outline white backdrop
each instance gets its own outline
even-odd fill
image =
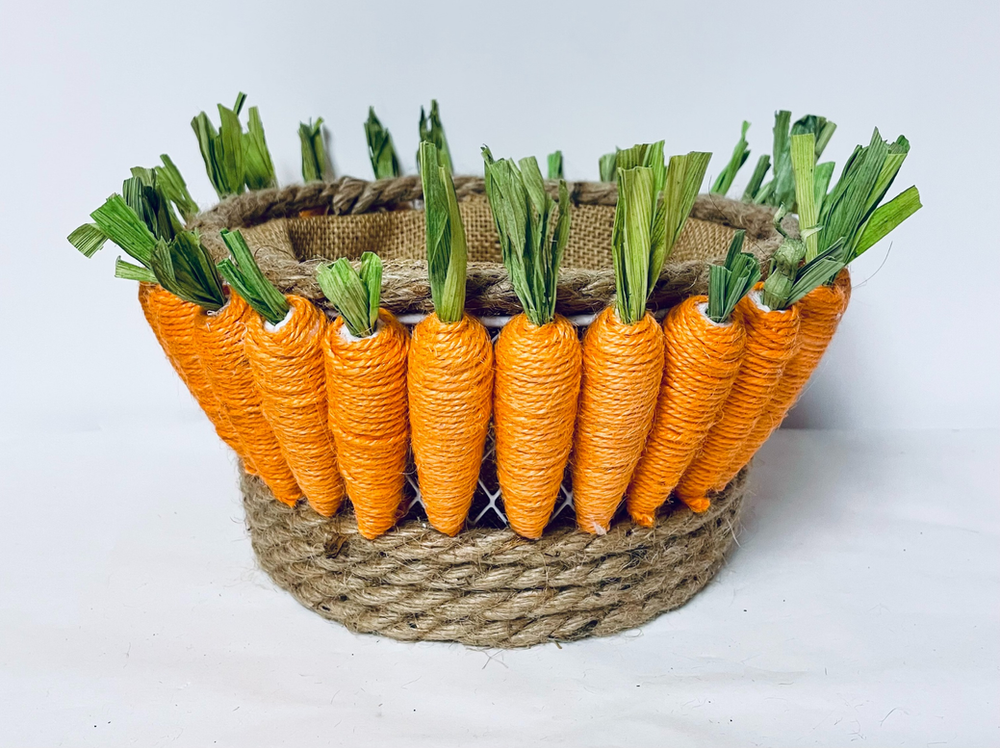
[[[270,2],[0,2],[0,493],[0,747],[31,745],[469,745],[690,746],[915,745],[997,745],[1000,694],[1000,365],[995,303],[1000,254],[995,231],[1000,15],[995,2],[623,2]],[[241,90],[259,107],[282,182],[299,178],[298,121],[322,115],[331,126],[337,172],[369,177],[362,123],[373,103],[412,172],[419,106],[438,98],[459,171],[481,172],[480,144],[514,157],[564,150],[568,178],[596,178],[598,156],[614,146],[665,138],[669,151],[712,150],[711,177],[725,164],[744,118],[751,121],[752,162],[769,148],[774,109],[824,114],[841,125],[827,153],[840,164],[876,124],[889,139],[903,132],[914,145],[896,188],[918,184],[926,207],[855,265],[853,303],[821,370],[788,424],[817,430],[780,432],[761,450],[730,563],[691,604],[623,636],[516,652],[485,652],[452,645],[409,645],[351,634],[301,608],[254,567],[230,457],[163,358],[137,307],[135,284],[112,279],[114,248],[87,261],[64,240],[136,165],[152,165],[164,151],[177,161],[202,207],[214,201],[188,121]]]
[[[214,202],[190,127],[190,117],[245,90],[259,107],[282,182],[299,178],[298,121],[322,115],[331,126],[337,172],[369,177],[362,126],[370,103],[393,132],[405,166],[413,170],[418,106],[438,98],[459,171],[481,172],[480,144],[514,157],[563,149],[569,178],[596,178],[597,157],[614,146],[665,138],[669,152],[713,150],[710,177],[726,162],[743,118],[750,120],[751,161],[733,191],[741,190],[757,155],[769,150],[774,109],[825,114],[840,125],[827,154],[839,163],[878,126],[887,138],[903,132],[914,145],[896,186],[919,185],[925,207],[886,241],[856,263],[853,304],[826,362],[789,424],[825,428],[990,428],[1000,423],[1000,352],[990,297],[1000,267],[993,206],[999,164],[991,124],[997,122],[998,16],[995,3],[585,3],[350,3],[174,2],[162,9],[140,3],[4,2],[0,31],[0,175],[0,293],[8,322],[0,328],[0,419],[27,429],[70,416],[86,428],[118,419],[198,417],[157,349],[136,308],[134,284],[112,279],[113,248],[88,262],[67,244],[64,237],[113,191],[134,164],[152,165],[164,151],[178,162],[201,206]]]

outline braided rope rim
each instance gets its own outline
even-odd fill
[[[550,528],[539,541],[524,540],[508,529],[473,528],[449,538],[417,520],[408,520],[372,542],[359,535],[352,511],[343,511],[331,518],[323,518],[301,501],[294,509],[277,502],[259,479],[240,472],[247,526],[258,562],[271,579],[309,609],[356,632],[377,634],[404,641],[445,641],[485,647],[515,648],[608,635],[635,628],[665,612],[680,607],[711,580],[723,564],[738,527],[748,468],[744,469],[702,515],[673,504],[653,529],[620,520],[604,537],[585,534],[568,524]]]

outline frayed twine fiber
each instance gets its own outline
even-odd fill
[[[540,540],[524,540],[509,529],[472,528],[454,537],[443,535],[419,520],[408,520],[373,541],[360,536],[353,512],[343,511],[328,520],[301,502],[294,509],[277,502],[260,479],[241,474],[248,530],[260,565],[276,584],[291,593],[305,607],[356,632],[377,634],[404,641],[451,641],[473,646],[511,648],[609,635],[632,629],[687,602],[716,575],[737,531],[748,469],[744,469],[702,515],[677,504],[651,529],[620,521],[602,536],[581,533],[569,523],[549,528]]]

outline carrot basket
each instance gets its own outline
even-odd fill
[[[220,105],[220,130],[201,112],[192,123],[219,204],[201,213],[169,156],[153,169],[139,168],[68,240],[88,258],[110,240],[133,260],[117,259],[116,277],[139,282],[139,304],[167,358],[236,457],[251,543],[262,568],[304,606],[355,631],[411,641],[447,641],[486,647],[519,647],[619,633],[682,605],[713,579],[735,538],[752,457],[793,406],[825,352],[851,297],[848,264],[921,207],[915,186],[881,204],[910,148],[904,137],[857,147],[832,188],[833,162],[817,163],[836,125],[821,117],[775,113],[773,179],[769,155],[761,156],[740,202],[724,197],[749,154],[744,122],[739,143],[708,194],[699,194],[712,154],[695,151],[666,158],[663,141],[615,151],[600,158],[601,182],[566,182],[560,152],[549,155],[547,181],[534,158],[497,160],[483,147],[484,177],[454,176],[436,102],[419,120],[418,176],[402,176],[391,138],[371,109],[365,130],[376,181],[331,177],[321,120],[300,126],[305,184],[278,188],[258,110],[251,106],[246,132],[239,118],[245,95],[232,110]]]
[[[466,530],[450,538],[425,522],[414,470],[408,469],[408,512],[391,531],[371,541],[361,536],[350,508],[327,519],[302,501],[292,508],[276,501],[261,479],[240,472],[250,538],[261,567],[304,606],[357,632],[382,634],[397,639],[455,641],[476,646],[517,647],[610,634],[635,627],[686,602],[717,573],[738,529],[747,469],[716,497],[708,511],[698,515],[680,504],[668,504],[656,526],[646,529],[621,518],[603,536],[580,533],[573,523],[572,488],[567,478],[551,523],[539,540],[525,540],[507,527],[489,440]],[[214,255],[226,256],[218,232],[240,228],[263,271],[283,292],[303,296],[333,315],[314,278],[317,264],[342,257],[358,259],[364,251],[377,249],[385,263],[383,305],[410,325],[432,310],[424,253],[424,217],[417,205],[422,195],[419,177],[371,182],[349,179],[251,193],[229,199],[198,217],[193,225]],[[745,230],[750,250],[764,261],[782,240],[773,227],[773,210],[709,195],[699,197],[649,305],[665,312],[686,297],[706,291],[709,261],[722,259],[737,228]],[[580,183],[569,185],[574,217],[559,283],[558,310],[582,327],[613,298],[615,287],[610,251],[616,196],[614,184]],[[501,261],[501,252],[481,177],[454,178],[469,247],[467,308],[495,330],[520,308]]]

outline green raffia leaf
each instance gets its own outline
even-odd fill
[[[612,182],[616,181],[616,167],[617,153],[621,150],[616,148],[615,152],[605,154],[600,157],[599,162],[599,173],[601,182]]]
[[[195,233],[186,231],[176,235],[170,243],[163,241],[158,242],[152,253],[151,268],[161,286],[180,298],[198,305],[207,310],[214,311],[225,305],[226,299],[221,280],[209,254]]]
[[[151,283],[157,283],[157,279],[154,273],[150,270],[146,268],[126,262],[120,258],[116,258],[115,273],[115,277],[120,279]]]
[[[810,132],[792,135],[790,149],[796,201],[798,207],[799,223],[807,248],[805,259],[807,263],[818,255],[818,238],[814,230],[817,228],[818,213],[815,198],[815,136]]]
[[[563,155],[561,150],[557,150],[547,156],[547,179],[554,180],[564,179],[563,160]]]
[[[88,223],[80,226],[71,233],[68,237],[68,241],[79,251],[86,257],[90,258],[102,248],[108,239],[108,237],[96,224]]]
[[[377,327],[383,265],[379,257],[371,252],[364,252],[361,257],[360,270],[356,270],[346,258],[340,258],[335,263],[321,265],[317,270],[316,277],[322,291],[339,312],[352,335],[357,338],[368,337],[375,333]]]
[[[246,187],[257,189],[274,186],[276,182],[272,160],[266,144],[263,127],[256,106],[249,109],[248,131],[244,133],[239,118],[246,96],[242,91],[238,96],[234,108],[230,109],[219,103],[220,126],[217,130],[203,111],[192,120],[192,128],[195,132],[208,176],[219,198],[242,193]]]
[[[308,124],[300,122],[299,135],[301,144],[302,166],[302,174],[305,182],[322,181],[333,172],[327,153],[322,118],[318,118],[314,123],[311,119]]]
[[[922,207],[918,190],[912,186],[888,202],[878,207],[872,214],[860,234],[852,255],[852,260],[862,254],[887,235],[906,219]]]
[[[488,148],[484,147],[482,152],[485,164],[486,191],[500,239],[503,260],[526,315],[534,325],[541,326],[554,319],[559,266],[569,233],[570,218],[569,195],[564,180],[559,183],[559,215],[553,229],[552,220],[556,205],[547,192],[536,160],[532,157],[522,159],[517,166],[510,158],[495,162]]]
[[[735,147],[729,161],[717,177],[710,191],[711,193],[726,196],[736,176],[749,157],[750,151],[746,137],[750,124],[745,120],[742,125],[740,138]]]
[[[790,295],[798,274],[798,270],[806,255],[806,245],[804,241],[786,237],[781,245],[772,256],[770,271],[767,279],[764,284],[761,300],[763,304],[773,310],[788,309]]]
[[[369,107],[369,117],[364,126],[372,168],[376,179],[394,178],[400,176],[400,166],[389,131],[384,128],[376,116],[373,107]]]
[[[419,124],[419,142],[431,142],[438,148],[439,163],[447,168],[450,174],[453,170],[453,164],[445,132],[440,117],[437,100],[432,99],[429,118],[422,106]],[[420,167],[420,153],[418,147],[417,158],[418,171]]]
[[[247,132],[242,134],[244,167],[244,179],[246,187],[251,190],[257,190],[273,187],[277,185],[274,167],[267,145],[264,131],[258,108],[254,106],[248,110],[248,119]]]
[[[835,167],[835,162],[824,162],[816,165],[814,172],[814,201],[818,212],[821,209],[826,197]]]
[[[737,304],[757,283],[761,274],[759,264],[755,256],[749,253],[742,252],[744,241],[745,231],[741,230],[735,233],[730,245],[724,264],[711,266],[709,270],[709,282],[707,316],[716,323],[724,323],[728,321]]]
[[[466,237],[450,171],[439,162],[437,147],[432,143],[425,141],[420,144],[421,178],[424,196],[427,252],[429,279],[435,312],[443,323],[452,323],[461,320],[464,313],[467,257]]]
[[[232,256],[219,262],[217,266],[220,274],[226,281],[259,315],[272,324],[277,324],[284,320],[289,311],[289,304],[281,293],[262,273],[241,232],[224,230],[219,233]]]
[[[119,194],[114,194],[99,208],[92,213],[91,217],[100,231],[130,256],[144,266],[149,268],[153,250],[158,241],[147,226]]]
[[[616,309],[620,320],[626,324],[635,324],[645,315],[650,272],[651,230],[656,198],[653,169],[645,166],[635,166],[627,169],[619,167],[617,174],[618,198],[612,240],[612,248],[616,285]]]
[[[158,166],[153,169],[157,186],[161,189],[162,193],[177,209],[184,220],[188,221],[198,214],[198,207],[189,192],[185,181],[176,166],[167,154],[161,154],[162,166]]]
[[[799,269],[796,279],[788,294],[785,309],[796,303],[813,290],[821,285],[827,283],[836,276],[845,265],[844,261],[834,258],[830,252],[807,263]]]
[[[745,202],[753,202],[761,188],[764,179],[770,168],[770,154],[763,154],[758,160],[749,182],[743,194],[742,199]]]
[[[650,279],[654,283],[658,277],[663,264],[672,252],[681,234],[701,187],[712,153],[692,151],[682,156],[672,156],[666,172],[663,204],[665,212],[665,240],[663,255],[655,269],[655,279]],[[652,292],[652,284],[648,292]]]
[[[815,136],[815,159],[818,160],[836,129],[836,125],[824,117],[813,115],[806,115],[790,126],[791,112],[782,109],[775,116],[772,159],[773,175],[772,181],[755,191],[753,198],[754,202],[775,206],[785,205],[792,212],[797,212],[796,195],[790,149],[792,136],[811,133]]]

